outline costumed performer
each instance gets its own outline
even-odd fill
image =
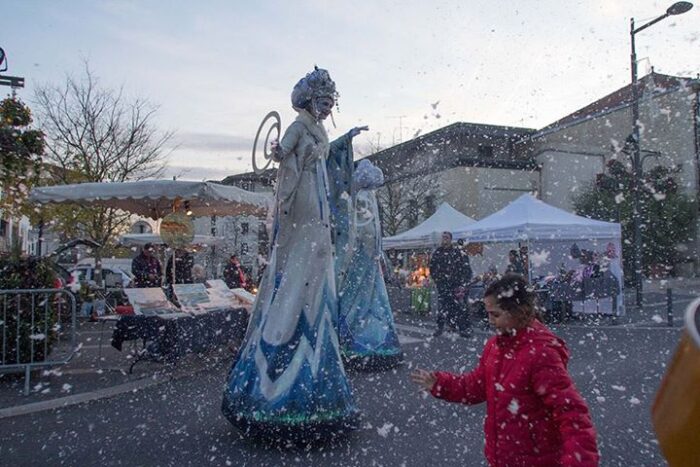
[[[381,265],[382,258],[380,221],[376,196],[374,190],[383,184],[384,178],[381,170],[366,159],[360,161],[353,177],[353,214],[350,244],[351,255],[344,284],[339,290],[339,336],[342,354],[349,367],[370,370],[383,370],[391,368],[401,363],[403,355],[399,343]]]
[[[329,153],[328,137],[322,121],[329,116],[338,95],[334,83],[326,70],[316,68],[295,85],[291,98],[293,108],[298,112],[297,118],[286,130],[280,142],[272,144],[272,157],[279,163],[269,261],[263,275],[241,351],[230,371],[221,409],[231,423],[246,433],[268,435],[277,439],[312,440],[355,428],[358,413],[342,363],[336,329],[338,308],[328,193],[329,185],[325,164]]]

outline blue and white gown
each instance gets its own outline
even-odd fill
[[[222,410],[231,423],[245,431],[262,432],[276,437],[319,436],[354,427],[358,413],[343,366],[337,334],[337,300],[326,166],[329,144],[325,129],[305,110],[296,109],[300,113],[280,142],[280,165],[275,196],[275,212],[269,263],[264,273],[240,354],[230,372],[223,399]]]
[[[382,257],[381,242],[381,229],[375,192],[370,189],[361,189],[353,196],[354,206],[351,245],[352,255],[347,266],[347,275],[340,291],[339,336],[342,353],[347,365],[360,369],[379,370],[391,368],[401,363],[403,356],[398,340],[391,308],[380,263]]]

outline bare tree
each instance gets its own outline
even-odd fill
[[[429,217],[434,211],[436,204],[441,197],[438,178],[434,173],[426,175],[419,175],[392,183],[389,183],[377,190],[377,198],[380,209],[380,217],[384,236],[391,236],[414,226],[420,217]]]
[[[165,167],[164,146],[172,136],[172,132],[160,132],[152,122],[158,107],[141,98],[130,100],[124,96],[123,88],[116,90],[103,88],[86,63],[83,77],[77,78],[68,76],[64,85],[47,85],[39,87],[35,94],[37,114],[40,127],[45,134],[47,146],[44,161],[55,167],[51,172],[51,183],[62,184],[85,182],[118,182],[156,177],[161,174]],[[129,225],[129,214],[108,208],[76,208],[63,211],[52,210],[53,229],[68,236],[86,235],[103,246]]]

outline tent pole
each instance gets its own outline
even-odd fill
[[[528,283],[532,284],[532,269],[530,260],[531,254],[531,252],[530,247],[531,249],[530,239],[528,235],[527,242],[527,261],[528,279]]]

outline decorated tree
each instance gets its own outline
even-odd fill
[[[15,97],[8,97],[0,102],[0,195],[0,208],[11,215],[18,215],[32,185],[36,182],[40,169],[41,157],[45,149],[44,135],[42,131],[31,128],[33,120],[31,110],[22,101]]]
[[[675,264],[690,259],[683,256],[688,243],[692,241],[692,236],[696,210],[693,201],[685,195],[679,192],[676,176],[681,169],[677,167],[656,166],[642,174],[640,198],[641,231],[642,235],[642,265],[645,275],[671,273]],[[634,226],[633,217],[634,199],[633,195],[634,181],[630,168],[620,161],[612,158],[607,164],[605,172],[597,175],[595,182],[574,199],[574,206],[577,214],[609,222],[619,222],[622,229],[624,269],[630,279],[634,274]]]

